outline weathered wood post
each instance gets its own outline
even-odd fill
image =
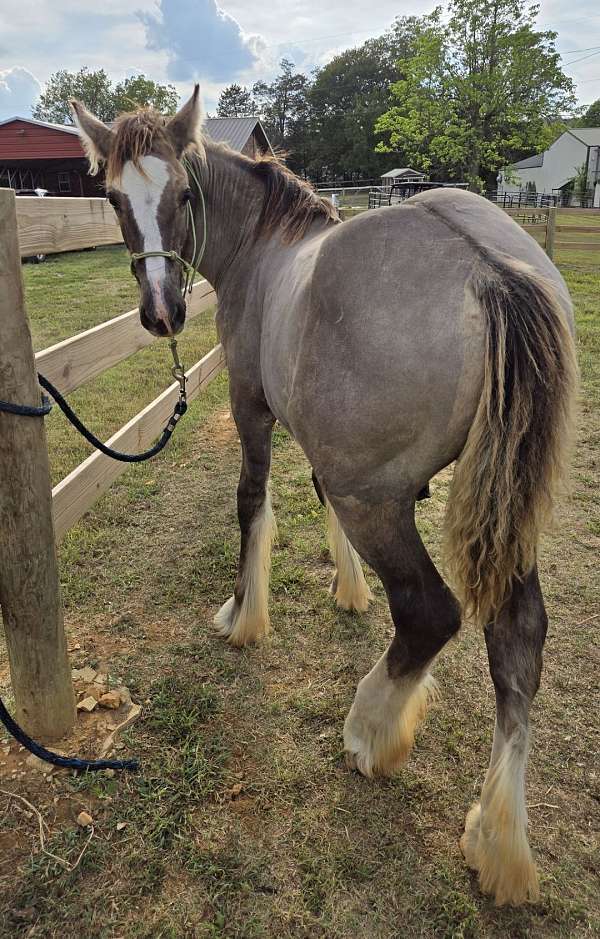
[[[0,599],[18,722],[33,736],[55,739],[70,734],[74,724],[74,699],[64,631],[52,513],[50,476],[44,418],[18,416],[0,412]],[[0,189],[0,399],[23,405],[39,405],[41,401],[28,322],[25,310],[14,191]]]
[[[545,248],[548,258],[553,259],[554,253],[554,247],[557,209],[555,205],[548,208]]]

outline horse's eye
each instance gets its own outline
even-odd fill
[[[192,193],[191,191],[188,187],[182,194],[181,201],[182,205],[184,205],[189,202],[192,198]]]

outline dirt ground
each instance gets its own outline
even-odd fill
[[[154,939],[293,937],[464,937],[590,937],[600,935],[598,860],[599,796],[598,664],[600,509],[600,278],[577,260],[562,266],[577,302],[583,386],[572,496],[561,510],[559,526],[543,540],[540,570],[550,621],[542,685],[534,706],[528,793],[531,839],[541,874],[542,902],[519,909],[497,909],[480,892],[457,847],[467,809],[479,792],[490,753],[494,706],[482,635],[468,626],[444,652],[435,670],[442,694],[420,731],[411,760],[396,779],[370,782],[344,768],[341,729],[357,683],[382,652],[392,633],[382,587],[368,574],[376,599],[363,617],[338,612],[327,592],[333,571],[326,547],[323,512],[311,488],[309,468],[298,448],[280,428],[275,435],[272,489],[279,531],[272,569],[271,637],[256,648],[235,651],[211,635],[212,616],[232,591],[238,541],[235,500],[240,448],[228,406],[226,377],[219,378],[193,407],[170,449],[152,464],[131,468],[64,541],[59,552],[72,667],[127,687],[142,714],[120,735],[117,756],[138,756],[140,773],[75,777],[65,771],[44,775],[13,742],[0,741],[0,936]],[[437,560],[449,471],[432,480],[432,498],[418,506],[419,528]],[[127,703],[118,710],[80,715],[77,749],[94,756],[112,725],[127,717]],[[8,688],[6,662],[1,661],[3,692]],[[92,824],[77,824],[83,810]],[[78,690],[91,684],[78,678]]]

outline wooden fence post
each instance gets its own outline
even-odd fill
[[[548,208],[545,248],[547,254],[550,259],[553,259],[554,253],[554,247],[556,223],[557,208],[554,205]]]
[[[74,698],[64,632],[51,502],[51,489],[45,427],[43,418],[18,416],[0,412],[0,599],[18,722],[32,735],[52,739],[68,735],[73,729],[75,715]],[[14,192],[0,189],[0,399],[19,404],[40,405],[40,397],[30,333],[25,309]]]

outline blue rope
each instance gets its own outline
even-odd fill
[[[175,406],[173,413],[156,444],[144,452],[136,454],[127,454],[108,447],[87,429],[61,394],[50,381],[38,373],[38,379],[41,386],[50,393],[67,418],[89,443],[106,455],[118,461],[132,463],[146,461],[162,451],[171,437],[180,418],[187,410],[187,402],[181,394]]]
[[[42,760],[57,766],[82,771],[98,771],[106,769],[138,771],[139,763],[136,759],[126,760],[89,760],[62,756],[45,748],[31,739],[13,719],[0,698],[0,720],[15,739],[28,750]]]
[[[33,407],[24,405],[20,405],[0,400],[0,411],[21,416],[45,416],[50,413],[53,405],[46,395],[42,395],[42,405],[39,407]]]
[[[146,461],[161,452],[167,444],[172,435],[179,420],[187,412],[187,402],[183,392],[176,403],[172,415],[157,442],[150,448],[142,453],[130,454],[115,450],[107,446],[89,430],[85,426],[56,387],[42,375],[38,374],[39,383],[54,399],[56,403],[71,423],[91,445],[109,457],[118,461],[132,463]],[[52,404],[46,395],[42,395],[43,403],[41,407],[18,405],[0,400],[0,411],[22,416],[44,417],[51,411]]]

